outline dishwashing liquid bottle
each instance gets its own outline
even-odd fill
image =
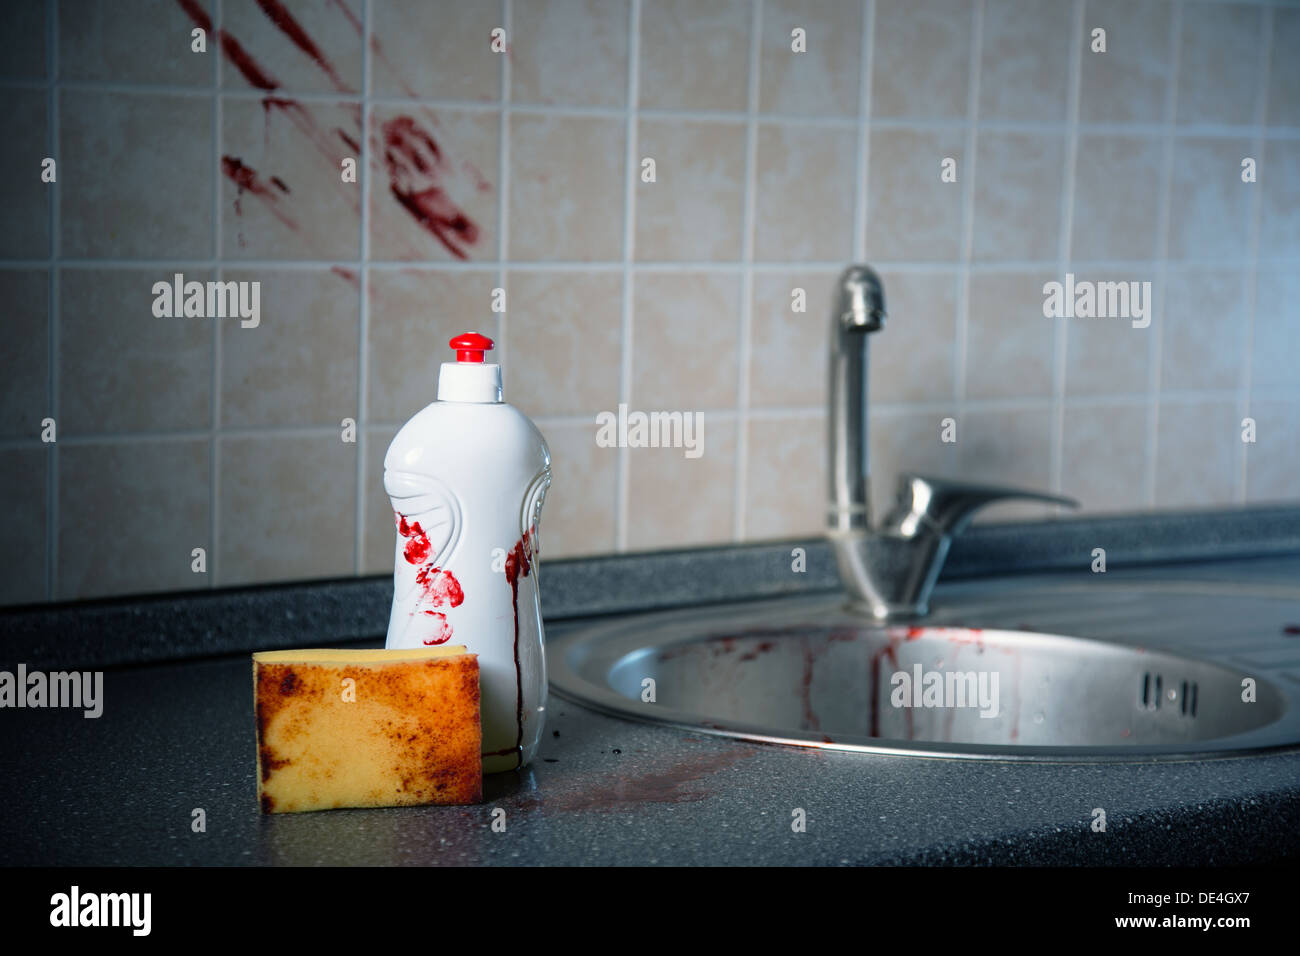
[[[541,432],[523,413],[503,401],[501,368],[483,361],[494,342],[478,333],[465,333],[449,340],[457,361],[441,364],[436,399],[403,425],[389,447],[384,460],[384,481],[397,525],[393,603],[386,641],[387,648],[410,648],[454,642],[478,655],[484,773],[507,771],[527,765],[535,755],[544,723],[547,686],[538,586],[538,521],[551,476],[549,451]]]

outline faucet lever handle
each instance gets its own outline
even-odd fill
[[[990,503],[1010,499],[1030,500],[1078,508],[1079,502],[1071,498],[1013,487],[972,483],[906,473],[899,476],[897,499],[884,521],[884,528],[910,537],[924,530],[951,537],[963,530],[976,510]]]

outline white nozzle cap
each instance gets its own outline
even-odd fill
[[[499,403],[503,401],[501,369],[498,364],[463,362],[441,363],[436,400],[442,401],[472,403]]]

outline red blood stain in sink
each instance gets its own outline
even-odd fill
[[[1290,636],[1300,635],[1300,625],[1294,624],[1288,624],[1283,626],[1282,631],[1283,634]]]

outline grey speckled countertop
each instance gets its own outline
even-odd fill
[[[1264,862],[1300,856],[1300,752],[1203,761],[1086,765],[966,761],[797,750],[724,740],[607,717],[553,696],[539,759],[527,770],[488,778],[483,806],[358,810],[266,817],[256,807],[250,662],[243,656],[112,669],[105,674],[105,713],[95,721],[69,711],[7,711],[0,722],[0,765],[6,808],[0,827],[0,864],[133,864],[794,864],[955,863],[1181,865]],[[1248,567],[1188,566],[1189,577],[1255,573]],[[1106,808],[1108,830],[1095,834],[1089,825],[1093,807]],[[806,811],[807,832],[795,833],[790,825],[795,807]],[[506,810],[505,833],[490,828],[494,808]],[[195,833],[191,824],[196,807],[206,813],[206,832]]]

